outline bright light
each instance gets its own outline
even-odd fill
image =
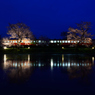
[[[63,65],[64,67],[64,62]]]
[[[41,40],[39,40],[39,43],[41,43]]]
[[[2,48],[7,49],[7,47],[5,46]]]
[[[64,43],[64,41],[61,42]]]
[[[38,65],[39,66],[41,66],[40,62]]]
[[[27,48],[30,49],[30,47]]]
[[[50,42],[53,43],[53,41]]]
[[[68,67],[70,67],[70,63],[68,63]]]
[[[94,57],[92,57],[92,62],[94,65]]]
[[[51,69],[53,69],[53,59],[51,59]]]
[[[61,48],[64,49],[64,47]]]
[[[67,42],[70,43],[70,41]]]
[[[77,42],[79,42],[78,40]]]
[[[4,54],[4,62],[6,62],[7,58],[6,59],[6,54]]]
[[[64,42],[67,43],[67,41]]]
[[[94,47],[91,48],[94,49]]]

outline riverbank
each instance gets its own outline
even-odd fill
[[[78,49],[74,48],[69,48],[55,47],[34,47],[30,48],[29,49],[27,48],[8,48],[6,49],[0,48],[0,53],[7,54],[19,54],[17,53],[24,54],[33,54],[36,53],[34,54],[38,53],[36,54],[41,53],[50,53],[63,54],[95,54],[95,50],[91,48],[76,48]]]

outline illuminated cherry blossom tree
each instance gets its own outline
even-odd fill
[[[34,39],[34,36],[32,32],[31,32],[29,27],[23,23],[19,23],[15,24],[9,24],[8,30],[7,34],[10,35],[10,38],[14,38],[18,40],[17,41],[18,44],[21,43],[22,39],[26,38],[30,39]]]
[[[89,32],[87,31],[89,31],[91,27],[91,23],[89,22],[80,22],[82,23],[78,24],[77,25],[78,28],[75,29],[70,27],[68,30],[70,31],[66,33],[68,33],[67,38],[69,40],[74,40],[79,41],[75,44],[78,44],[82,42],[82,41],[86,41],[91,42],[93,35]]]

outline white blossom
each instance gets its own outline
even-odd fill
[[[18,23],[16,24],[9,24],[8,30],[7,34],[10,35],[10,38],[17,38],[15,39],[20,40],[21,43],[22,39],[26,38],[33,39],[34,39],[34,37],[28,26],[27,26],[23,23]]]

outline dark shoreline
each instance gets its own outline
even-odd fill
[[[10,48],[6,49],[0,48],[0,54],[84,54],[88,55],[95,56],[95,52],[94,48],[93,50],[90,48],[76,48],[78,49],[74,48],[66,48],[62,49],[62,47],[51,47],[53,48],[49,47],[34,47],[29,49],[27,48],[18,48],[20,49],[16,48]]]

